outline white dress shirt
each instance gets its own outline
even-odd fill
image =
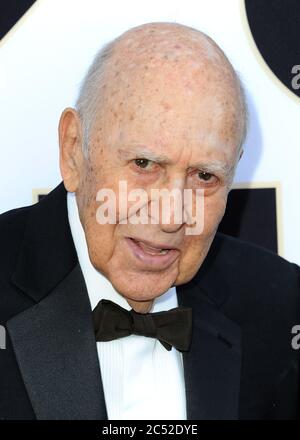
[[[108,420],[186,420],[186,404],[185,387],[182,354],[173,347],[168,352],[157,339],[136,335],[131,335],[119,339],[107,342],[97,342],[97,347],[107,412]],[[87,288],[92,311],[101,299],[109,299],[127,310],[132,310],[127,301],[114,288],[107,278],[94,268],[89,258],[85,236],[79,217],[75,193],[67,193],[68,216],[73,239]],[[151,312],[156,312],[173,308],[178,306],[176,288],[172,287],[166,292],[154,301]]]

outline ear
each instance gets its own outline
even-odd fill
[[[60,156],[59,154],[60,169],[65,187],[69,192],[76,192],[79,185],[81,173],[83,172],[83,166],[84,158],[82,150],[82,133],[81,122],[77,111],[71,108],[66,108],[63,112],[60,118],[58,130],[59,136]]]

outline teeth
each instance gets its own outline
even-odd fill
[[[142,242],[136,242],[144,251],[145,252],[151,255],[164,255],[168,253],[169,249],[158,249],[147,245]]]

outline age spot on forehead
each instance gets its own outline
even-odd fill
[[[164,110],[168,111],[171,110],[172,107],[171,106],[169,103],[162,101],[161,100],[161,105],[164,109]]]

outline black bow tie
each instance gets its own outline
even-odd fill
[[[164,311],[153,313],[137,313],[132,309],[128,311],[111,301],[103,298],[97,305],[92,313],[96,338],[97,341],[109,341],[127,336],[133,334],[157,338],[166,349],[170,351],[173,345],[178,351],[188,351],[190,345],[192,330],[192,309],[180,307],[174,308],[168,311]]]

